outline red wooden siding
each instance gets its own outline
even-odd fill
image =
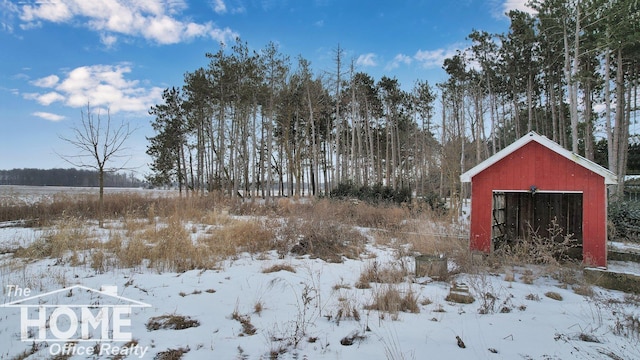
[[[606,190],[603,176],[596,173],[534,141],[531,141],[472,177],[471,223],[470,244],[471,249],[486,252],[491,252],[492,196],[493,190],[516,191],[529,191],[532,185],[540,191],[552,191],[569,192],[578,191],[583,193],[583,255],[585,262],[592,265],[606,267]]]

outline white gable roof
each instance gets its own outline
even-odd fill
[[[52,291],[38,295],[24,298],[3,304],[0,304],[0,307],[57,307],[61,305],[65,305],[71,307],[107,307],[114,306],[108,304],[109,299],[115,301],[119,306],[138,307],[151,307],[151,305],[143,302],[117,295],[117,287],[111,286],[106,286],[106,291],[93,289],[79,284],[68,287]],[[45,299],[48,297],[54,297],[59,294],[65,294],[64,297],[68,298],[71,291],[76,289],[97,295],[104,295],[106,303],[98,305],[91,303],[51,304],[47,305]],[[115,289],[116,294],[112,293]]]
[[[472,177],[483,171],[510,154],[520,148],[532,141],[534,141],[542,145],[560,155],[584,167],[593,172],[603,176],[606,184],[617,184],[617,177],[614,173],[598,164],[568,150],[546,137],[530,131],[529,133],[466,172],[460,176],[461,182],[471,182]]]

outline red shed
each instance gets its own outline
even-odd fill
[[[584,262],[590,265],[606,267],[607,252],[606,248],[607,232],[607,185],[617,183],[615,174],[601,166],[567,150],[544,136],[531,132],[468,171],[461,175],[461,182],[472,182],[471,201],[470,249],[488,253],[505,242],[518,238],[526,238],[532,229],[542,236],[548,235],[548,230],[553,221],[576,241],[576,247],[583,249],[581,255]]]

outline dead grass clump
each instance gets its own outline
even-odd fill
[[[184,221],[190,220],[195,221],[201,221],[204,213],[205,215],[209,210],[225,206],[225,200],[216,193],[210,193],[205,196],[200,196],[200,195],[175,198],[168,198],[169,201],[165,204],[160,204],[156,207],[155,212],[160,218],[177,217]]]
[[[261,314],[264,308],[263,302],[259,300],[254,303],[254,313],[258,314],[259,315]]]
[[[594,291],[592,287],[592,286],[585,284],[582,284],[578,285],[574,285],[572,288],[575,294],[582,295],[582,296],[591,297],[594,295]]]
[[[108,235],[108,239],[106,242],[102,243],[102,248],[106,251],[115,254],[122,248],[123,242],[123,237],[121,233],[119,232],[114,231],[110,231]]]
[[[398,206],[376,206],[365,203],[359,203],[350,206],[349,211],[350,209],[351,216],[355,225],[370,228],[377,228],[393,230],[399,229],[403,221],[409,217],[408,211],[405,209]]]
[[[150,318],[146,325],[147,330],[151,331],[163,329],[176,330],[181,330],[194,327],[197,327],[201,324],[198,320],[190,318],[189,316],[178,315],[172,314],[168,314]]]
[[[105,254],[101,249],[98,249],[98,250],[92,253],[91,256],[91,268],[97,273],[104,273],[110,267],[108,263],[108,258]]]
[[[234,221],[229,215],[228,210],[213,210],[211,211],[207,211],[203,216],[201,220],[202,224],[212,225],[216,225],[223,226],[233,222]]]
[[[391,205],[386,206],[382,205],[372,205],[367,203],[354,200],[323,199],[310,203],[302,203],[289,200],[282,202],[279,213],[284,216],[290,215],[308,219],[315,219],[326,222],[337,221],[347,225],[352,225],[370,228],[397,229],[405,219],[409,217],[409,213],[407,209],[399,206]]]
[[[527,295],[526,294],[525,299],[533,301],[540,301],[540,297],[536,294],[531,293]]]
[[[418,301],[418,296],[410,286],[406,291],[401,291],[397,285],[384,285],[377,289],[373,294],[373,301],[370,305],[366,305],[364,309],[371,310],[376,310],[391,314],[396,320],[398,312],[420,313],[420,309]]]
[[[120,247],[116,252],[119,262],[120,266],[127,268],[133,268],[141,265],[144,259],[149,256],[150,251],[150,247],[143,238],[138,236],[134,236],[125,245]]]
[[[521,280],[524,284],[531,285],[533,284],[536,277],[531,269],[526,269],[521,276]]]
[[[141,218],[134,217],[134,215],[129,214],[124,217],[123,221],[127,236],[133,236],[137,232],[142,231],[148,227],[149,223],[145,219]]]
[[[630,314],[625,312],[621,312],[616,315],[616,322],[613,328],[613,333],[619,336],[623,336],[629,338],[640,340],[640,317],[636,314]]]
[[[594,335],[581,332],[578,336],[578,339],[585,342],[600,343],[602,342],[596,337]]]
[[[94,239],[91,239],[83,223],[77,218],[67,218],[57,223],[55,227],[47,232],[39,239],[33,242],[26,248],[18,248],[15,254],[17,257],[38,258],[45,258],[50,257],[62,260],[65,255],[69,252],[74,252],[91,249],[98,246],[98,242]]]
[[[52,252],[51,244],[47,242],[43,237],[33,242],[26,248],[20,247],[17,248],[14,254],[16,257],[25,258],[29,258],[40,259],[45,258],[50,256]]]
[[[457,228],[448,223],[444,222],[438,218],[431,218],[428,213],[416,218],[404,221],[398,232],[399,243],[411,245],[412,250],[422,254],[445,254],[452,255],[462,250],[466,251],[468,248],[468,239],[462,236]]]
[[[356,342],[360,342],[365,340],[366,336],[357,331],[354,331],[349,335],[342,338],[340,342],[342,346],[350,346],[354,344]]]
[[[361,317],[359,312],[358,307],[354,300],[350,300],[345,298],[340,298],[338,304],[338,308],[336,312],[335,319],[337,325],[339,325],[342,320],[351,319],[356,321],[360,321]]]
[[[23,360],[27,359],[32,355],[39,351],[41,348],[45,346],[45,342],[41,342],[37,343],[34,341],[31,345],[31,347],[25,350],[19,354],[11,358],[11,360]]]
[[[512,272],[508,272],[505,274],[504,281],[509,282],[514,282],[515,280],[515,274]]]
[[[252,254],[272,250],[275,246],[275,234],[273,230],[266,227],[261,221],[248,221],[236,220],[220,228],[216,229],[210,234],[201,238],[199,241],[206,245],[212,255],[222,257],[236,256],[240,252],[248,252]]]
[[[335,291],[337,291],[341,289],[350,289],[351,287],[351,286],[342,282],[336,284],[331,288]]]
[[[251,319],[249,315],[244,315],[240,314],[236,308],[231,315],[231,319],[238,321],[242,327],[242,333],[238,336],[246,336],[244,335],[250,336],[254,335],[257,331],[256,327],[251,323]]]
[[[262,270],[263,273],[270,273],[282,271],[287,271],[292,273],[296,273],[296,272],[295,268],[291,265],[287,264],[275,264],[271,266]]]
[[[357,283],[361,286],[356,285],[357,288],[367,288],[366,286],[362,287],[363,284],[378,283],[397,284],[403,282],[409,274],[407,269],[403,266],[403,262],[398,266],[391,264],[387,264],[386,266],[380,265],[379,261],[374,261],[367,264],[361,273]]]
[[[547,292],[544,295],[549,298],[552,299],[559,301],[562,301],[563,299],[563,298],[559,293],[551,291]]]
[[[169,349],[158,353],[154,356],[154,360],[178,360],[182,358],[184,354],[189,352],[190,351],[189,347],[183,348],[185,347],[181,347],[177,349]]]
[[[351,259],[357,259],[364,251],[367,240],[362,233],[351,227],[335,221],[325,221],[317,219],[312,219],[300,221],[290,218],[284,226],[288,228],[281,239],[285,244],[293,244],[289,252],[299,255],[309,255],[313,258],[319,258],[329,262],[342,262],[344,257]]]
[[[154,267],[160,271],[171,271],[182,272],[198,268],[206,268],[205,263],[205,254],[193,244],[190,235],[180,220],[175,218],[170,218],[166,227],[160,228],[159,230],[145,233],[150,237],[147,241],[153,244],[150,254],[150,267]]]
[[[558,281],[563,284],[570,285],[575,284],[579,282],[579,275],[581,271],[578,267],[574,267],[569,264],[565,264],[564,266],[560,267],[552,273],[552,277]]]
[[[268,205],[252,201],[235,201],[230,204],[229,208],[229,212],[233,214],[238,215],[245,216],[243,215],[260,216],[273,215],[277,213],[277,205],[272,203]]]
[[[573,238],[573,234],[565,234],[564,230],[556,220],[552,219],[547,231],[548,236],[542,236],[532,228],[529,229],[529,233],[526,239],[518,239],[499,245],[494,253],[500,258],[503,264],[511,265],[536,264],[552,266],[551,272],[554,269],[564,269],[568,264],[577,263],[574,254],[578,248],[579,242]],[[558,274],[561,276],[568,274]]]

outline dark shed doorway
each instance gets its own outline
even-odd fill
[[[582,229],[583,217],[583,194],[579,192],[521,192],[493,191],[492,218],[492,245],[495,250],[504,244],[512,244],[517,241],[529,238],[533,232],[543,238],[550,238],[549,230],[554,220],[562,231],[561,237],[572,234],[571,238],[575,241],[571,257],[582,258],[583,233]]]

